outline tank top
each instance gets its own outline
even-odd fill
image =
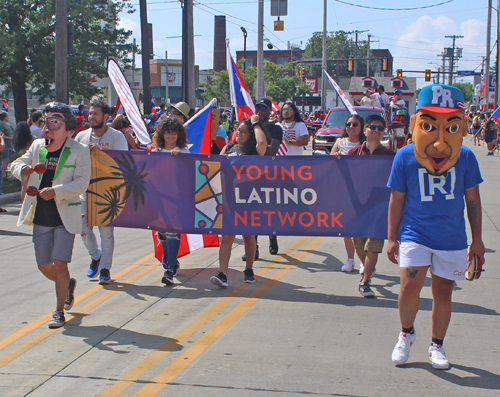
[[[339,150],[341,155],[347,155],[348,151],[360,145],[360,142],[357,142],[353,143],[348,140],[348,138],[344,137],[346,138],[339,138],[339,143],[338,148]]]

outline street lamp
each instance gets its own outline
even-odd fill
[[[247,32],[245,28],[244,27],[240,27],[241,30],[243,34],[244,40],[244,60],[243,69],[246,70],[246,46]]]

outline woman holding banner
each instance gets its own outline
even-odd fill
[[[253,115],[249,118],[243,120],[235,131],[236,135],[234,143],[230,143],[222,149],[221,154],[227,157],[246,155],[264,155],[267,148],[267,136],[265,131],[260,124],[258,115]],[[219,271],[217,275],[211,277],[211,282],[220,287],[228,287],[227,275],[231,254],[231,250],[235,237],[234,235],[222,235],[219,251]],[[253,269],[253,265],[256,248],[256,241],[255,236],[243,236],[246,258],[246,264],[244,272],[244,282],[251,283],[255,281]]]
[[[154,143],[156,147],[153,151],[164,152],[168,152],[175,156],[181,153],[190,153],[187,146],[187,134],[184,127],[178,119],[171,117],[166,117],[161,119],[157,127],[156,133],[154,137]],[[158,232],[158,239],[162,245],[163,251],[162,265],[165,270],[161,282],[168,286],[173,284],[173,279],[177,274],[180,267],[177,258],[180,245],[180,233]]]
[[[366,138],[363,132],[364,128],[364,118],[358,114],[350,115],[346,120],[344,130],[342,136],[337,139],[330,153],[338,158],[342,155],[346,155],[352,149],[362,144]],[[341,270],[344,272],[352,272],[355,266],[354,257],[355,250],[352,238],[344,238],[344,242],[348,259],[342,267]]]

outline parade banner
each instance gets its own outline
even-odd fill
[[[342,156],[339,160],[334,156],[240,156],[229,157],[212,155],[181,154],[177,156],[160,152],[133,152],[92,150],[92,172],[87,194],[88,224],[147,229],[196,234],[333,236],[387,238],[387,215],[390,190],[386,187],[393,156]]]

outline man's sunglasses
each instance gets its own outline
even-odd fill
[[[385,130],[385,126],[375,125],[371,124],[373,125],[369,125],[369,127],[372,131],[376,131],[377,130],[381,132],[383,132]]]
[[[255,107],[256,111],[265,111],[269,108],[267,106],[263,105],[256,105]]]
[[[45,125],[50,130],[54,131],[59,129],[60,127],[66,120],[58,117],[46,117],[40,119],[40,128],[43,128]]]
[[[350,128],[352,127],[354,128],[359,126],[359,123],[357,122],[353,122],[351,123],[346,123],[346,127]]]

